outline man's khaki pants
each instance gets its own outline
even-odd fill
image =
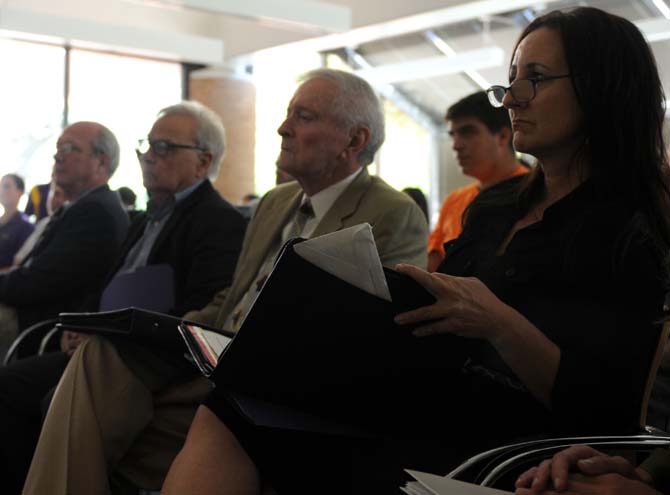
[[[47,414],[23,492],[32,495],[102,495],[110,493],[110,477],[123,480],[122,484],[150,490],[159,490],[172,461],[181,448],[197,406],[211,388],[208,381],[185,372],[189,363],[182,367],[168,363],[139,345],[119,343],[113,344],[103,338],[91,337],[79,346],[60,381]]]

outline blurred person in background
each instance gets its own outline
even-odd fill
[[[0,219],[0,267],[8,267],[12,265],[14,256],[34,230],[34,225],[29,222],[27,215],[18,211],[18,204],[20,199],[25,191],[25,184],[23,179],[19,176],[15,174],[5,174],[0,181],[0,203],[4,207],[4,212]]]
[[[452,139],[452,148],[463,174],[475,178],[475,182],[455,190],[447,196],[442,205],[438,219],[428,241],[428,270],[434,272],[445,256],[444,244],[458,237],[463,229],[462,217],[466,208],[481,191],[529,170],[517,160],[512,142],[512,127],[506,109],[490,106],[486,92],[481,91],[465,97],[448,108],[446,116],[448,132]]]
[[[34,185],[28,194],[28,200],[24,212],[29,217],[34,217],[35,223],[49,215],[48,213],[46,204],[50,187],[50,183]]]
[[[430,223],[429,219],[429,215],[427,199],[424,193],[420,188],[410,187],[406,187],[401,191],[411,197],[420,208],[424,214],[428,224]]]
[[[48,215],[37,222],[33,231],[16,253],[14,257],[13,266],[19,266],[30,252],[48,224],[54,212],[66,203],[64,192],[59,186],[52,182],[49,189],[46,202],[46,208]]]
[[[127,212],[131,222],[137,217],[139,212],[136,209],[136,202],[137,196],[133,190],[126,186],[122,186],[116,191],[120,198],[123,208]]]

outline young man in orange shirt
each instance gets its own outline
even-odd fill
[[[445,256],[444,243],[458,237],[462,230],[462,217],[465,209],[481,190],[520,174],[526,173],[530,170],[517,160],[512,144],[512,131],[507,109],[490,106],[486,92],[482,91],[470,95],[458,101],[447,110],[446,118],[449,128],[448,132],[452,139],[452,147],[463,173],[476,179],[477,181],[454,191],[447,196],[441,208],[439,217],[435,227],[429,237],[428,248],[428,270],[434,272]]]

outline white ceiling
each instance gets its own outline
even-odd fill
[[[532,18],[545,10],[580,5],[591,5],[625,17],[643,26],[662,30],[665,39],[652,43],[665,86],[670,92],[670,0],[479,0],[475,1],[429,0],[186,0],[3,0],[0,5],[0,34],[13,37],[41,38],[61,43],[140,53],[218,67],[244,62],[256,51],[267,49],[332,51],[343,55],[359,68],[373,69],[383,67],[385,77],[394,78],[393,87],[438,126],[441,122],[445,109],[457,99],[486,85],[504,82],[511,48],[521,30]],[[479,61],[477,70],[461,65],[464,58]],[[484,61],[483,48],[497,56]],[[417,76],[407,81],[407,72]],[[439,56],[445,60],[439,75],[441,65]]]
[[[495,67],[480,69],[474,74],[459,73],[412,80],[395,84],[396,88],[434,118],[437,122],[441,122],[446,108],[457,99],[488,85],[505,83],[507,79],[507,65],[516,39],[523,28],[535,16],[547,10],[579,5],[589,5],[603,9],[631,20],[641,26],[646,26],[652,18],[660,19],[667,39],[650,43],[656,57],[664,86],[670,92],[670,19],[665,18],[653,1],[608,0],[566,1],[551,2],[547,9],[533,9],[515,10],[500,15],[473,19],[459,23],[437,26],[432,29],[366,43],[357,47],[355,51],[373,66],[380,66],[434,56],[440,53],[433,40],[443,41],[457,54],[489,46],[497,46],[505,50],[504,63]]]

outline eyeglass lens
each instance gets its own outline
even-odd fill
[[[533,96],[534,92],[534,86],[532,81],[528,79],[520,79],[515,81],[511,84],[511,88],[512,96],[517,102],[527,102],[531,100]]]
[[[70,154],[70,153],[83,151],[78,147],[70,142],[66,142],[56,147],[56,152],[54,155],[54,159],[58,156],[63,157]]]
[[[512,83],[508,89],[502,86],[495,86],[491,88],[488,93],[490,102],[494,105],[498,106],[502,106],[505,95],[507,91],[510,91],[512,97],[516,102],[523,103],[530,101],[534,95],[534,86],[532,81],[528,79],[519,79]]]
[[[151,141],[147,139],[141,139],[139,143],[137,150],[142,154],[146,154],[150,150],[157,156],[164,156],[168,153],[169,146],[167,142],[162,140]]]

